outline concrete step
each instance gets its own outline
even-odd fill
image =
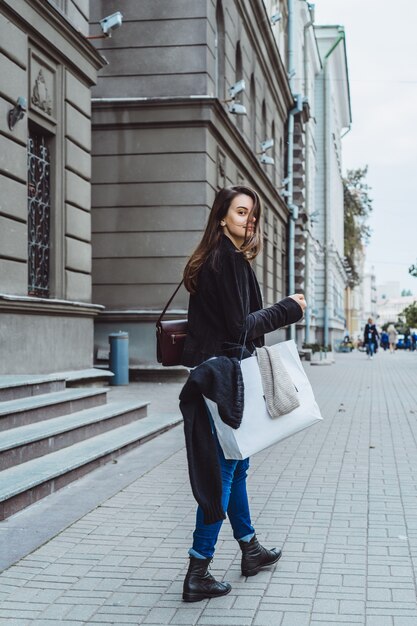
[[[111,381],[114,376],[112,372],[98,368],[89,368],[89,369],[60,372],[57,375],[61,376],[65,379],[67,388],[70,387],[102,387],[111,384]]]
[[[95,467],[101,465],[140,444],[171,428],[183,420],[179,415],[147,417],[52,453],[5,470],[0,475],[0,520],[2,520],[91,471]]]
[[[36,375],[2,375],[0,378],[0,402],[1,402],[58,391],[65,389],[65,378],[58,375],[46,375],[42,376]]]
[[[148,402],[116,401],[105,405],[95,407],[81,411],[11,429],[3,432],[0,441],[0,471],[56,451],[81,441],[127,424],[139,419],[146,417]]]
[[[98,389],[90,389],[72,389],[12,400],[0,403],[0,431],[21,426],[71,413],[96,406],[102,405],[106,403],[106,398],[107,390],[102,388]]]

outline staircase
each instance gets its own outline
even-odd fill
[[[74,376],[56,375],[57,376],[8,376],[0,377],[0,521],[75,480],[97,467],[174,426],[179,420],[172,417],[147,417],[148,402],[138,401],[107,401],[107,389],[103,387],[73,387]]]

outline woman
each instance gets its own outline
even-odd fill
[[[369,359],[373,359],[373,355],[376,353],[378,345],[377,340],[379,338],[379,334],[374,323],[372,318],[369,318],[364,330],[364,343],[366,347],[366,351]]]
[[[184,272],[184,285],[190,293],[187,336],[182,361],[187,367],[195,367],[213,356],[239,356],[243,342],[250,353],[264,344],[264,334],[300,320],[306,305],[303,294],[295,294],[268,308],[263,308],[259,286],[250,262],[259,254],[261,241],[260,226],[261,203],[257,193],[244,185],[221,189],[215,199],[202,240],[188,262]],[[211,417],[207,414],[200,418],[211,423],[208,436],[214,438],[221,472],[221,503],[230,520],[234,535],[242,551],[242,575],[249,576],[257,574],[261,568],[276,563],[282,552],[275,549],[268,550],[259,544],[251,522],[246,487],[246,478],[250,460],[226,460],[218,443]],[[183,599],[189,602],[225,595],[231,590],[230,584],[217,582],[207,571],[213,556],[224,515],[217,515],[214,523],[205,523],[205,511],[200,505],[197,510],[196,524],[190,556],[189,568],[184,582]],[[189,446],[200,445],[190,438],[186,445],[191,478],[192,466],[201,458],[200,451],[194,455],[191,465]],[[200,474],[206,469],[199,467]]]
[[[394,325],[390,324],[387,329],[389,340],[389,346],[390,352],[391,354],[395,352],[397,343],[397,339],[398,335],[397,331]]]

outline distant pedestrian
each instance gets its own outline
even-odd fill
[[[390,323],[387,330],[389,339],[389,343],[390,353],[394,353],[396,349],[397,343],[398,333],[394,325]]]
[[[246,357],[257,347],[264,346],[264,334],[301,320],[306,303],[302,294],[295,294],[267,308],[263,308],[259,286],[250,262],[260,252],[260,199],[252,189],[243,186],[220,189],[215,199],[202,240],[188,261],[184,274],[184,284],[190,293],[187,336],[182,361],[185,366],[194,368],[180,395],[180,406],[183,414],[189,472],[193,493],[198,503],[198,507],[188,570],[183,587],[183,601],[192,602],[224,595],[231,591],[230,583],[217,582],[208,571],[223,520],[228,515],[236,539],[242,551],[241,569],[244,576],[256,575],[261,568],[274,564],[281,556],[281,550],[264,548],[258,541],[252,525],[246,488],[246,480],[249,460],[229,460],[225,458],[217,438],[213,420],[203,400],[196,397],[195,386],[213,388],[227,409],[237,408],[233,401],[240,388],[236,359],[223,357],[239,357],[244,347]],[[210,380],[200,380],[209,369]],[[206,360],[206,368],[197,368]],[[221,357],[211,362],[213,356]]]
[[[379,337],[379,334],[374,323],[372,318],[369,318],[364,330],[364,343],[366,347],[366,351],[368,355],[368,358],[372,359],[377,349],[377,341]]]
[[[386,351],[389,347],[389,337],[388,332],[384,330],[384,331],[381,332],[380,339],[380,344],[384,351]]]

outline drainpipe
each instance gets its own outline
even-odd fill
[[[287,198],[287,204],[290,212],[289,227],[288,258],[288,272],[289,294],[293,294],[295,290],[295,269],[294,265],[295,253],[295,222],[298,217],[298,209],[293,202],[293,161],[294,139],[294,116],[298,110],[298,98],[297,100],[297,106],[290,111],[288,125],[288,139],[287,170],[286,174],[287,188],[286,192]],[[295,0],[288,0],[288,48],[287,52],[288,58],[288,66],[287,71],[291,93],[294,94],[295,60],[295,50],[294,43],[295,35],[294,4]],[[295,340],[295,325],[290,325],[289,330],[291,339]]]
[[[302,111],[303,103],[303,98],[299,93],[296,97],[296,106],[289,112],[288,137],[287,179],[287,204],[290,212],[289,227],[288,260],[289,288],[289,293],[292,294],[295,292],[295,223],[298,218],[298,206],[293,203],[293,162],[294,140],[294,116]],[[290,325],[290,338],[295,340],[295,325]]]
[[[310,251],[309,236],[307,236],[305,248],[305,285],[305,294],[307,302],[307,306],[305,312],[305,331],[304,342],[309,345],[310,342],[311,309],[310,300],[310,295],[308,288],[310,277],[309,257]],[[310,89],[309,90],[308,61],[306,37],[307,29],[311,26],[313,26],[313,20],[312,19],[304,25],[303,34],[303,45],[304,87],[304,93],[307,101],[309,101]],[[309,174],[310,152],[310,134],[309,129],[307,126],[305,150],[305,188],[308,193],[309,187]],[[310,208],[307,194],[305,201],[307,215],[309,216]],[[309,5],[310,13],[313,17],[313,10]]]
[[[323,65],[323,78],[324,82],[323,87],[324,109],[323,131],[324,149],[324,170],[325,174],[324,181],[324,196],[325,200],[324,215],[324,250],[325,254],[324,281],[324,309],[323,314],[324,320],[323,339],[323,343],[326,348],[329,344],[329,313],[330,291],[330,282],[329,278],[330,262],[329,254],[330,236],[329,229],[330,225],[330,221],[328,217],[331,203],[329,186],[327,180],[327,174],[330,161],[330,151],[331,137],[330,118],[329,113],[331,104],[330,99],[330,91],[328,83],[328,60],[341,41],[345,40],[345,34],[342,29],[339,36],[324,58]]]

